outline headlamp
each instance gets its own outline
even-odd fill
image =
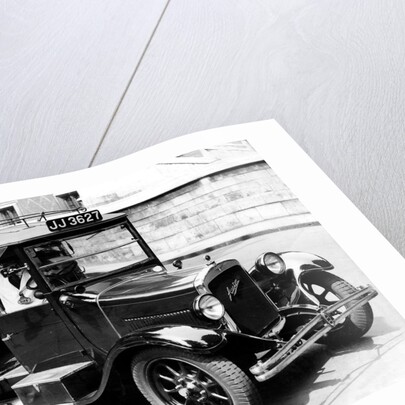
[[[194,309],[198,315],[202,316],[211,320],[218,320],[222,318],[225,313],[225,309],[221,302],[215,297],[209,294],[198,296],[194,302]]]
[[[284,273],[286,269],[285,263],[284,262],[279,255],[271,252],[267,252],[259,256],[256,261],[255,265],[257,270],[262,274],[266,271],[270,271],[274,275],[279,275]]]

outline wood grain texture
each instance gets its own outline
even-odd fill
[[[48,0],[34,1],[6,1],[1,2],[0,13],[0,163],[1,182],[45,176],[87,167],[93,155],[164,8],[166,1],[160,0],[146,1],[72,1],[56,2]]]
[[[166,139],[203,129],[264,119],[275,118],[401,252],[405,254],[405,159],[404,112],[405,106],[405,46],[404,3],[399,0],[360,0],[345,2],[334,0],[252,1],[176,0],[171,3],[162,21],[95,161],[101,163],[117,158]]]

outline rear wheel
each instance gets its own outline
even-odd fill
[[[197,355],[179,350],[163,348],[153,348],[144,351],[134,357],[131,366],[133,378],[138,388],[152,405],[202,405],[258,405],[262,403],[254,384],[240,368],[230,361],[220,356],[210,357]]]
[[[314,271],[306,274],[303,278],[303,284],[306,290],[318,300],[321,305],[331,305],[339,300],[348,296],[357,291],[356,288],[344,280],[333,274],[322,271]],[[370,328],[373,322],[373,313],[370,305],[368,303],[358,308],[349,316],[348,316],[343,324],[339,325],[330,332],[320,342],[336,346],[342,345],[357,339],[364,335]]]

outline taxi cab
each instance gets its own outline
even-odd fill
[[[367,321],[356,337],[365,333],[373,322],[368,302],[378,293],[371,287],[352,289],[341,299],[327,305],[316,305],[295,291],[290,294],[290,305],[282,304],[275,295],[273,300],[263,285],[278,285],[277,294],[281,291],[280,286],[291,283],[293,291],[297,285],[279,255],[269,253],[261,256],[252,272],[245,270],[238,261],[231,259],[216,263],[210,260],[198,268],[168,271],[124,214],[108,214],[80,209],[76,212],[60,215],[42,213],[36,220],[20,218],[18,223],[0,231],[0,329],[2,340],[16,360],[0,377],[25,405],[87,404],[99,399],[112,377],[129,378],[151,404],[259,405],[261,401],[254,381],[264,381],[277,374],[314,343],[339,327],[352,315],[362,311],[367,315]],[[304,269],[330,270],[330,263],[316,256]],[[313,256],[295,255],[290,252],[284,255],[285,260],[294,256],[303,260]],[[351,322],[349,332],[355,331]]]

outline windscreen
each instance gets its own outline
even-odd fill
[[[146,260],[148,256],[141,247],[135,237],[124,224],[73,237],[44,242],[24,249],[45,277],[51,286],[56,287],[108,274],[136,264]]]

